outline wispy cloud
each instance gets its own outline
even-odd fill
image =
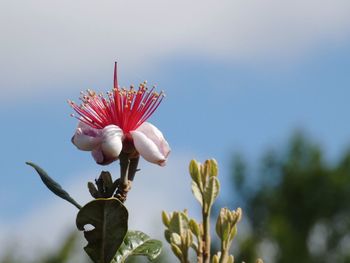
[[[19,88],[25,96],[29,92],[37,92],[48,87],[48,82],[54,86],[64,82],[77,80],[92,74],[99,69],[106,69],[116,57],[122,63],[125,74],[130,75],[131,71],[141,73],[147,70],[157,69],[164,59],[174,56],[184,56],[188,54],[224,61],[238,61],[250,63],[263,59],[300,56],[311,49],[319,42],[331,44],[338,43],[349,37],[350,29],[350,17],[348,13],[350,2],[346,0],[336,0],[282,1],[272,0],[262,1],[258,0],[188,1],[182,0],[169,2],[157,0],[143,1],[129,1],[113,0],[99,1],[85,0],[71,1],[65,0],[48,2],[43,0],[25,1],[0,1],[0,29],[1,33],[0,54],[0,69],[1,73],[0,86],[3,95],[18,93]]]

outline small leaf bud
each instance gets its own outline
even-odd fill
[[[201,233],[200,232],[200,228],[198,224],[195,220],[191,219],[189,222],[189,225],[190,229],[192,232],[197,238],[200,237]]]
[[[181,261],[183,257],[183,254],[180,248],[176,245],[172,243],[171,246],[171,248],[173,252],[180,260]]]
[[[165,211],[162,211],[162,220],[163,224],[167,227],[169,227],[170,221],[170,219],[168,215]]]
[[[88,189],[90,193],[93,196],[91,197],[98,198],[100,197],[100,195],[97,189],[93,183],[92,182],[88,182],[87,187],[88,185]]]

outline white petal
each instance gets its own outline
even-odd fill
[[[157,147],[162,154],[166,157],[168,156],[171,150],[169,145],[167,141],[165,139],[161,131],[155,126],[150,123],[146,122],[145,122],[136,130],[143,133],[157,145]]]
[[[170,151],[169,145],[164,138],[162,134],[156,127],[149,123],[144,123],[136,130],[130,132],[134,142],[135,147],[142,157],[148,161],[154,163],[164,166],[168,155]]]
[[[93,157],[96,162],[96,163],[101,164],[103,164],[104,158],[102,151],[100,148],[96,148],[98,149],[94,149],[91,153]]]
[[[79,122],[78,126],[74,135],[72,139],[72,143],[79,149],[85,151],[91,151],[96,148],[100,144],[101,140],[101,130],[95,129],[86,124],[82,122]]]
[[[104,158],[104,160],[114,160],[118,159],[118,158],[123,146],[122,144],[123,132],[118,126],[114,125],[110,125],[105,127],[102,131],[102,139],[101,148]]]

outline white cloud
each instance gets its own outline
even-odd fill
[[[189,159],[184,156],[180,157],[171,156],[168,165],[163,168],[144,162],[140,164],[141,171],[137,175],[126,204],[129,211],[129,228],[143,231],[156,238],[163,239],[163,226],[161,222],[161,210],[170,211],[189,208],[192,215],[199,209],[192,195],[190,188],[190,178],[187,171],[187,167]],[[50,196],[45,203],[39,205],[29,214],[9,222],[0,222],[0,243],[8,245],[16,244],[16,253],[29,259],[50,251],[66,236],[68,232],[75,228],[75,217],[78,210],[68,203],[56,197]],[[74,181],[70,183],[68,189],[71,194],[79,203],[83,204],[92,199],[89,195],[86,186],[87,181],[92,181],[96,175],[91,175],[87,177],[88,172],[84,172],[83,176],[77,177]],[[7,247],[3,245],[0,249],[0,259]]]
[[[126,75],[133,75],[134,79],[138,73],[156,69],[164,59],[179,55],[196,55],[226,61],[237,61],[247,63],[284,57],[291,58],[301,56],[312,49],[319,41],[328,45],[333,45],[349,37],[350,29],[350,2],[346,0],[264,0],[225,0],[163,1],[159,0],[137,1],[106,0],[102,1],[86,0],[71,1],[67,0],[59,0],[47,1],[43,0],[23,1],[18,0],[10,1],[0,0],[0,30],[1,34],[0,53],[0,88],[4,95],[18,93],[18,89],[34,92],[49,92],[49,83],[66,83],[77,79],[81,80],[102,68],[108,70],[113,60],[118,59]]]

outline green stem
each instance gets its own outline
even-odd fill
[[[119,199],[121,202],[125,202],[127,197],[128,191],[130,190],[131,186],[131,181],[129,181],[128,176],[130,173],[129,168],[130,164],[130,160],[127,154],[121,153],[119,157],[120,163],[120,177],[118,189],[115,195],[115,197]]]
[[[128,181],[128,176],[127,176],[129,168],[130,161],[127,155],[122,153],[119,157],[120,163],[120,184],[127,185]]]
[[[182,246],[182,249],[181,249],[183,256],[181,260],[181,263],[190,263],[188,259],[188,248],[186,246]]]
[[[210,229],[210,207],[207,208],[207,206],[204,202],[202,210],[203,224],[203,263],[210,263],[210,248],[211,244]]]
[[[229,256],[229,247],[230,247],[226,242],[222,240],[221,243],[221,255],[219,263],[224,263],[228,262]]]
[[[203,263],[203,243],[201,238],[199,237],[197,237],[198,246],[196,250],[197,258],[197,263]]]
[[[138,157],[129,159],[129,163],[128,178],[129,181],[133,181],[136,173],[138,171],[137,166],[138,168],[139,157],[138,155]]]

